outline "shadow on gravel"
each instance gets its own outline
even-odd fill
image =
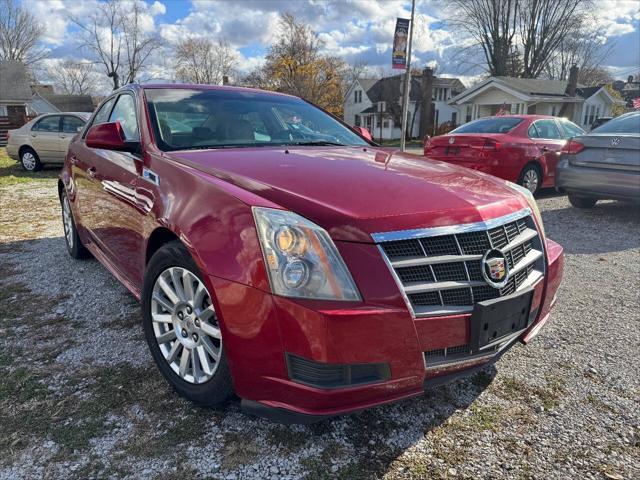
[[[305,427],[317,439],[327,446],[319,456],[306,459],[301,462],[308,470],[307,479],[339,478],[344,479],[364,479],[381,478],[391,470],[410,468],[413,474],[419,474],[420,478],[441,478],[442,472],[436,467],[414,457],[408,467],[398,465],[399,458],[429,433],[438,438],[450,435],[452,430],[464,431],[467,425],[450,424],[446,421],[458,410],[471,410],[474,426],[482,428],[491,428],[490,424],[498,418],[495,412],[479,407],[474,410],[473,402],[492,382],[497,372],[496,367],[492,365],[472,376],[425,392],[422,396],[395,404],[375,408],[358,413],[330,419]],[[461,442],[457,444],[442,442],[440,447],[430,453],[444,462],[456,464],[463,460],[470,446]],[[335,456],[331,440],[341,433],[342,441],[357,453],[351,462],[338,469],[327,470]],[[296,427],[280,427],[290,431]]]
[[[45,461],[53,471],[67,461],[80,461],[83,455],[90,460],[79,476],[102,478],[106,472],[117,470],[122,476],[135,475],[136,463],[149,464],[160,458],[173,462],[189,476],[218,472],[237,472],[241,478],[264,474],[262,469],[284,457],[299,465],[308,480],[331,478],[379,478],[396,467],[400,457],[431,432],[442,439],[461,426],[446,422],[458,409],[468,410],[477,428],[485,428],[500,417],[494,411],[472,404],[493,380],[497,370],[493,365],[473,376],[426,392],[420,397],[305,426],[286,426],[243,415],[236,399],[217,409],[201,409],[186,401],[171,390],[151,362],[142,334],[138,303],[96,260],[75,261],[67,257],[62,237],[0,244],[0,353],[0,421],[5,431],[0,442],[0,464],[14,462],[31,446],[56,445]],[[191,460],[174,455],[179,445],[181,452],[188,444],[199,450],[206,446],[208,455],[221,463],[189,471]],[[460,462],[472,446],[445,442],[433,454],[444,461]],[[432,476],[432,465],[425,462],[419,475]],[[95,293],[110,301],[96,306]],[[108,446],[111,438],[117,438],[117,448]],[[35,364],[27,360],[38,357],[41,361]],[[125,342],[126,350],[117,350]]]
[[[592,209],[578,209],[571,206],[553,210],[546,210],[542,213],[546,231],[549,237],[561,244],[567,254],[593,254],[622,251],[640,247],[640,206],[622,202],[610,201],[601,201]]]

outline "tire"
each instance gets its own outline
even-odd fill
[[[66,246],[71,257],[75,259],[82,259],[90,257],[90,253],[82,243],[78,234],[75,222],[68,198],[67,193],[63,191],[60,197],[62,213],[63,226]]]
[[[20,161],[22,168],[26,171],[31,172],[35,172],[40,171],[43,167],[38,155],[33,149],[27,147],[22,149],[20,153]]]
[[[571,205],[574,207],[582,209],[588,209],[593,208],[596,204],[598,200],[596,198],[590,197],[581,196],[573,194],[569,194],[568,199]]]
[[[542,183],[542,176],[540,168],[534,164],[527,164],[521,173],[518,182],[518,184],[526,188],[531,191],[534,196],[539,190]]]
[[[214,406],[223,403],[233,395],[233,387],[220,327],[211,296],[204,283],[201,273],[185,246],[180,241],[173,241],[163,246],[152,256],[145,273],[142,295],[142,313],[145,336],[152,355],[162,375],[179,394],[197,404],[204,406]],[[165,285],[174,296],[167,295]],[[184,361],[185,354],[189,359]]]

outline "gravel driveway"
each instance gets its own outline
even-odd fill
[[[615,202],[603,202],[590,212],[572,209],[565,198],[548,194],[539,200],[548,235],[566,247],[565,277],[551,322],[529,346],[516,346],[495,365],[475,376],[426,393],[422,397],[309,426],[282,426],[241,414],[237,399],[216,410],[196,408],[173,393],[155,369],[143,338],[138,306],[132,296],[95,260],[75,261],[66,254],[57,202],[55,172],[46,172],[33,180],[16,170],[5,158],[0,168],[0,479],[63,478],[275,478],[386,478],[579,478],[640,479],[640,399],[638,364],[640,341],[640,209]]]

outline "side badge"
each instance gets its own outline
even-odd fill
[[[143,168],[143,178],[156,185],[159,185],[159,178],[155,173],[150,170],[146,168]]]

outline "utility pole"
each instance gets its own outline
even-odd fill
[[[412,0],[412,4],[409,34],[408,41],[408,50],[404,83],[404,87],[402,111],[401,133],[400,146],[401,151],[405,150],[405,143],[409,100],[409,94],[411,79],[411,61],[412,39],[414,27],[415,0]]]

